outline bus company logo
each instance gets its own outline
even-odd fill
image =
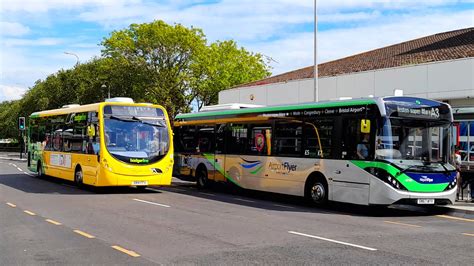
[[[260,172],[262,170],[263,166],[262,162],[258,160],[256,161],[244,160],[246,159],[240,158],[243,162],[239,164],[245,169],[247,169],[249,170],[251,174],[256,174]]]
[[[297,170],[297,166],[296,164],[292,164],[288,162],[278,163],[274,163],[270,162],[269,165],[269,169],[278,173],[288,174],[289,173]]]
[[[148,159],[138,158],[131,158],[130,161],[130,163],[138,163],[136,164],[148,163],[149,161]]]
[[[427,176],[421,176],[421,178],[419,180],[422,182],[430,182],[430,183],[434,181],[432,178],[428,178]]]

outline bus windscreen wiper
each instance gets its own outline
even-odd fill
[[[131,118],[135,121],[138,121],[142,123],[143,124],[144,124],[157,127],[161,127],[161,128],[165,127],[164,125],[151,123],[143,120],[135,116],[134,116]]]
[[[120,117],[119,117],[112,115],[111,115],[107,118],[121,121],[128,122],[134,122],[136,121],[132,119],[128,119]]]
[[[439,162],[444,169],[445,170],[444,173],[445,175],[449,175],[449,169],[446,168],[448,167],[446,167],[444,162]]]
[[[111,115],[107,118],[112,119],[127,122],[140,122],[140,123],[148,125],[162,128],[166,126],[163,125],[157,124],[152,123],[142,120],[141,119],[134,116],[130,118],[127,118],[119,117]]]
[[[396,174],[396,178],[397,177],[411,169],[418,167],[420,166],[418,165],[412,165],[408,167],[404,169],[403,169],[399,172]]]

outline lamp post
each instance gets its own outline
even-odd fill
[[[77,54],[70,52],[65,51],[64,54],[71,55],[76,57],[76,65],[80,64],[79,63],[79,58]]]
[[[108,88],[108,99],[110,99],[110,87],[106,86],[108,85],[103,84],[100,86],[102,87],[100,88],[104,90]]]
[[[319,101],[319,96],[318,79],[318,75],[317,56],[317,8],[317,0],[314,0],[314,101],[317,102]]]

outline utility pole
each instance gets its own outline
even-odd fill
[[[317,24],[317,0],[314,0],[314,101],[317,102],[319,101],[319,96],[318,79],[318,75],[317,56],[317,33],[318,29]]]

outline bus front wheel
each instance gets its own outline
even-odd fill
[[[312,205],[322,206],[326,204],[328,199],[328,187],[326,183],[321,179],[323,178],[313,178],[308,182],[306,190],[306,197]]]
[[[207,171],[204,167],[199,167],[197,171],[196,172],[197,184],[198,188],[207,188],[209,185],[209,181]]]
[[[80,167],[77,167],[75,172],[74,179],[75,182],[78,187],[81,187],[83,184],[83,173]]]

